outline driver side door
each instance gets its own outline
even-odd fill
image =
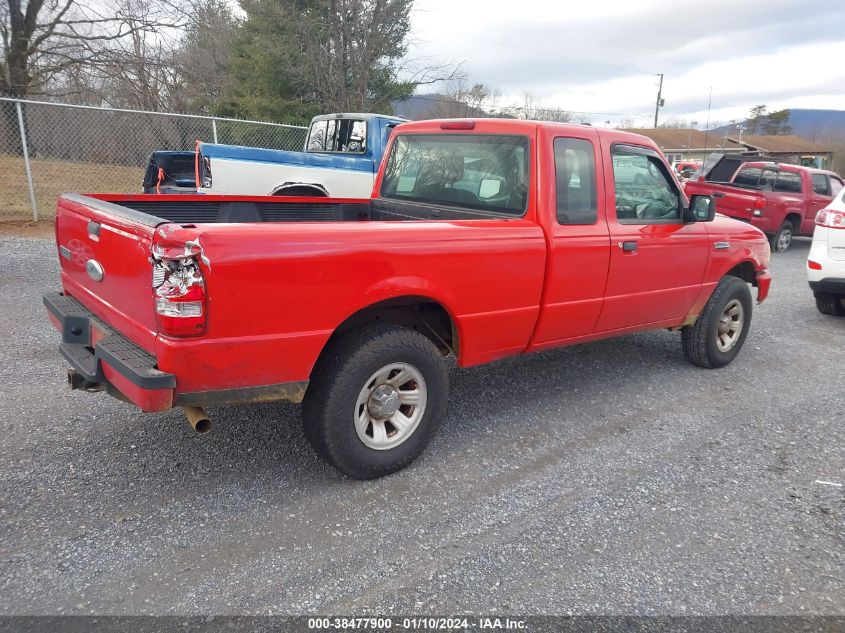
[[[709,254],[710,242],[705,224],[696,222],[685,224],[681,213],[685,199],[662,157],[651,148],[615,143],[604,149],[611,157],[613,169],[606,173],[606,187],[609,194],[608,219],[611,247],[609,271],[603,308],[595,332],[604,332],[681,319],[688,313],[700,290]]]

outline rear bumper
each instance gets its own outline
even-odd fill
[[[811,290],[815,293],[827,293],[841,295],[845,296],[845,278],[824,278],[817,281],[810,281],[809,283]]]
[[[62,336],[60,352],[85,382],[92,386],[111,387],[144,411],[150,412],[166,410],[173,406],[176,376],[158,370],[155,358],[99,320],[78,301],[60,293],[49,293],[44,296],[43,301],[52,322]]]
[[[42,298],[49,317],[62,336],[60,351],[76,373],[79,381],[89,390],[105,390],[112,395],[126,399],[146,412],[162,411],[177,406],[211,406],[227,404],[244,404],[285,400],[297,403],[302,401],[309,381],[288,382],[236,388],[219,388],[207,391],[186,391],[177,389],[177,375],[158,370],[158,359],[139,347],[104,323],[73,297],[59,293],[48,293]],[[182,357],[183,366],[191,367],[191,356]]]

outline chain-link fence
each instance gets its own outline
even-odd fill
[[[140,193],[148,155],[155,150],[194,150],[195,140],[277,149],[298,150],[303,148],[307,131],[305,127],[233,119],[102,108],[0,98],[0,220],[52,219],[57,196],[65,191]]]

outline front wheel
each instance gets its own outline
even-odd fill
[[[788,220],[786,220],[776,234],[770,238],[771,251],[776,252],[783,252],[787,250],[791,244],[794,233],[794,228],[792,223]]]
[[[736,357],[744,342],[750,326],[752,313],[752,299],[747,284],[739,278],[730,276],[722,278],[695,323],[682,329],[682,341],[684,354],[688,361],[699,366],[707,368],[717,368],[727,365]]]
[[[437,431],[445,412],[448,383],[447,369],[436,345],[425,336],[412,329],[386,324],[379,324],[345,333],[332,342],[315,366],[303,405],[303,426],[306,437],[319,456],[340,471],[356,479],[374,479],[402,469],[419,456]]]

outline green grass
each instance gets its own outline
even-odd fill
[[[52,221],[55,213],[56,199],[61,193],[68,192],[90,193],[97,192],[140,193],[144,171],[144,166],[131,167],[84,163],[48,159],[34,158],[31,162],[39,220]],[[0,154],[0,222],[9,221],[32,220],[32,212],[23,158],[18,156]]]

